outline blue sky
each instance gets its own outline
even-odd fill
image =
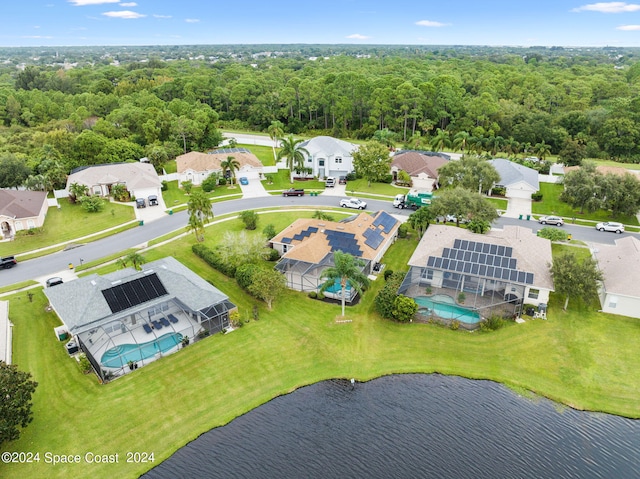
[[[438,0],[325,0],[320,2],[276,0],[243,0],[220,2],[213,0],[140,0],[135,1],[105,0],[1,0],[0,5],[0,46],[132,45],[274,43],[464,45],[640,46],[640,3],[614,2],[587,2],[579,0]]]

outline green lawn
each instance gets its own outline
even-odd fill
[[[599,210],[592,213],[586,212],[581,214],[577,208],[573,208],[566,203],[560,201],[559,197],[564,188],[561,184],[545,183],[540,183],[540,190],[543,194],[543,200],[540,202],[532,202],[532,213],[538,215],[558,215],[563,217],[568,220],[575,217],[577,220],[608,221],[612,220],[621,222],[627,225],[639,225],[638,219],[634,216],[624,215],[612,216],[609,211]]]
[[[289,178],[289,170],[279,170],[276,174],[269,175],[273,181],[270,185],[268,180],[263,180],[262,183],[264,187],[267,191],[280,191],[291,188],[304,189],[307,191],[323,191],[325,188],[325,182],[313,179],[305,181],[296,180],[292,184]]]
[[[499,198],[487,197],[485,198],[492,204],[493,204],[496,209],[506,211],[508,204],[508,200]]]
[[[398,194],[406,194],[409,190],[409,188],[403,187],[397,187],[387,183],[379,183],[373,182],[369,187],[367,179],[356,179],[358,180],[349,181],[346,186],[346,192],[351,195],[370,195],[374,196],[379,195],[387,196],[390,200]]]
[[[168,189],[162,192],[162,194],[165,204],[168,209],[175,209],[176,206],[186,204],[189,200],[189,196],[184,191],[184,190],[178,187],[178,180],[167,182]],[[208,197],[212,199],[217,199],[231,195],[234,195],[240,197],[242,193],[240,188],[237,184],[233,186],[227,185],[215,187],[215,190],[207,194]],[[202,189],[199,187],[194,187],[192,191],[198,191]]]
[[[0,243],[0,256],[13,255],[61,243],[92,234],[117,226],[135,219],[135,213],[133,207],[114,203],[108,203],[103,211],[96,213],[88,213],[78,204],[70,204],[66,199],[60,199],[59,203],[62,208],[49,207],[44,226],[39,232],[33,235],[17,235],[14,241]]]
[[[273,166],[276,164],[275,161],[272,147],[268,146],[238,144],[237,146],[241,148],[246,148],[255,155],[261,162],[265,166]],[[276,153],[278,151],[276,148]]]

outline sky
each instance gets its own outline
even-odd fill
[[[320,2],[305,0],[240,0],[223,2],[211,0],[0,0],[0,46],[156,45],[305,43],[310,44],[368,44],[538,46],[617,46],[640,47],[640,3],[614,2],[589,3],[579,0],[324,0]]]

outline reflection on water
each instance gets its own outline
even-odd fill
[[[309,386],[270,402],[220,428],[210,431],[186,446],[144,476],[149,479],[184,477],[213,478],[515,478],[640,478],[640,423],[610,415],[586,413],[558,407],[549,401],[525,399],[496,383],[435,375],[396,375],[353,386],[347,381],[328,381]]]

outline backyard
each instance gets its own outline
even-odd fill
[[[34,398],[34,421],[24,431],[21,439],[8,445],[8,451],[52,452],[62,454],[119,454],[121,459],[117,464],[90,463],[50,465],[43,461],[26,465],[0,464],[0,475],[5,478],[40,477],[137,477],[204,432],[225,423],[271,399],[305,385],[332,378],[354,378],[361,382],[387,374],[415,372],[448,374],[499,381],[517,390],[529,390],[576,408],[640,417],[640,371],[635,366],[639,320],[598,313],[591,308],[571,306],[567,313],[561,311],[561,298],[551,297],[547,321],[534,320],[523,324],[510,323],[507,327],[491,333],[469,333],[426,324],[400,324],[380,319],[374,310],[373,298],[383,285],[382,276],[375,280],[361,302],[347,311],[348,323],[339,323],[340,306],[309,299],[305,294],[289,291],[275,303],[272,312],[238,288],[235,281],[215,271],[192,253],[193,234],[144,253],[149,261],[170,254],[227,294],[239,307],[246,324],[230,334],[213,336],[111,383],[99,386],[95,374],[83,375],[51,331],[59,323],[54,313],[45,311],[46,298],[37,290],[32,303],[25,292],[10,296],[10,311],[14,329],[14,361],[20,368],[31,372],[39,385]],[[384,258],[388,270],[403,271],[418,241],[414,234],[395,243]],[[275,213],[261,215],[256,235],[270,222],[280,229],[294,217]],[[126,451],[153,452],[155,462],[143,464],[126,463]],[[234,219],[215,228],[241,231],[241,221]],[[259,321],[250,320],[253,305],[258,303]],[[207,244],[214,245],[220,235],[207,234]]]

